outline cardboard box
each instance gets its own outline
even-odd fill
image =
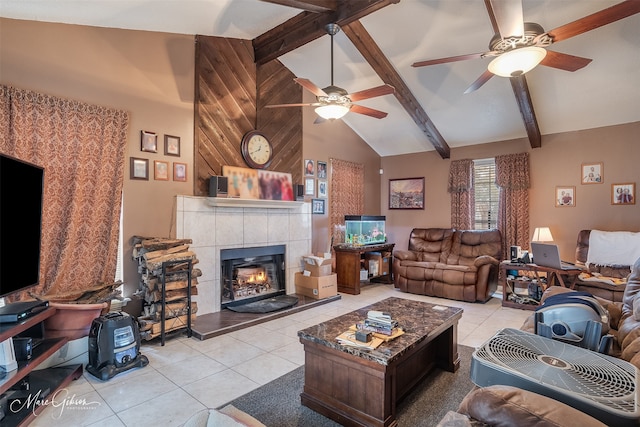
[[[294,281],[296,289],[296,293],[316,299],[321,299],[336,295],[337,293],[337,274],[331,274],[327,276],[316,277],[312,276],[306,276],[302,273],[296,272]]]
[[[325,258],[317,256],[310,255],[304,257],[304,270],[309,271],[312,277],[316,277],[327,276],[332,274],[332,258]]]

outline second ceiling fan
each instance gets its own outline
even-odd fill
[[[385,118],[388,114],[382,111],[356,104],[354,102],[394,93],[395,91],[394,87],[386,84],[349,94],[345,89],[334,85],[334,81],[333,74],[334,70],[333,63],[333,37],[340,29],[337,24],[329,24],[324,28],[331,37],[331,85],[322,89],[309,80],[304,78],[294,78],[294,81],[316,96],[318,102],[310,103],[282,104],[268,105],[264,108],[296,107],[303,106],[314,106],[316,113],[320,116],[315,123],[341,118],[350,111],[356,113],[365,115],[379,119]]]
[[[525,73],[539,64],[571,72],[579,70],[589,64],[593,60],[546,49],[550,45],[584,33],[640,12],[640,1],[636,0],[625,1],[549,31],[545,32],[542,26],[536,23],[524,22],[522,0],[484,0],[495,34],[488,45],[491,51],[416,62],[411,66],[418,67],[489,57],[495,57],[481,76],[466,89],[465,94],[477,90],[494,75],[506,77],[516,77]]]

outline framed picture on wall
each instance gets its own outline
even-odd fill
[[[557,186],[555,193],[555,207],[571,207],[575,206],[575,186]]]
[[[321,198],[327,198],[327,181],[325,180],[320,180],[319,178],[318,183],[318,197]]]
[[[157,153],[157,133],[141,130],[141,151],[148,152]]]
[[[325,214],[325,199],[312,199],[312,214]]]
[[[635,183],[620,183],[618,184],[612,184],[611,197],[611,204],[618,205],[635,205]]]
[[[164,139],[165,146],[164,153],[166,155],[175,156],[180,157],[180,137],[165,134]]]
[[[306,159],[304,161],[304,172],[305,176],[315,176],[314,160]]]
[[[164,161],[156,161],[158,160],[154,161],[154,179],[157,180],[169,180],[169,163]]]
[[[187,163],[175,162],[173,164],[173,179],[174,181],[185,182],[187,181]]]
[[[389,209],[424,209],[425,185],[425,177],[421,178],[391,179],[389,181]]]
[[[322,161],[317,161],[317,177],[320,179],[326,179],[327,177],[327,163]]]
[[[316,195],[315,194],[315,179],[313,178],[306,178],[305,181],[305,195],[312,196]]]
[[[130,179],[145,180],[149,180],[149,160],[140,158],[130,157]]]
[[[603,183],[603,162],[598,162],[596,163],[583,163],[581,169],[581,184],[599,184]]]

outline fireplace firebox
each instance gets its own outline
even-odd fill
[[[220,250],[221,280],[221,307],[224,308],[248,303],[280,295],[286,294],[286,245],[273,245],[272,246],[226,249]]]

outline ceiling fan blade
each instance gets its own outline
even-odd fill
[[[627,0],[605,9],[554,29],[547,32],[553,39],[554,43],[570,38],[622,19],[640,12],[640,1],[636,0]]]
[[[502,38],[513,37],[522,37],[524,34],[524,24],[522,2],[521,0],[489,0],[492,11],[500,34]]]
[[[313,123],[314,124],[319,124],[329,121],[323,117],[317,116]]]
[[[550,67],[572,72],[576,71],[584,67],[590,63],[592,59],[576,56],[554,51],[548,50],[545,57],[540,64]]]
[[[472,59],[478,59],[483,57],[484,53],[475,53],[473,54],[462,55],[456,56],[443,58],[416,62],[412,64],[412,67],[418,67],[434,65],[440,64],[460,61]]]
[[[386,84],[380,86],[364,90],[350,94],[349,97],[353,103],[362,100],[394,93],[396,89],[390,85]]]
[[[296,103],[292,104],[279,104],[267,105],[263,108],[271,108],[290,107],[313,106],[317,106],[322,105],[319,103]]]
[[[386,117],[388,113],[359,105],[353,104],[352,105],[349,111],[365,115],[379,119]]]
[[[465,90],[464,94],[467,94],[472,92],[478,89],[487,82],[490,78],[494,76],[494,74],[487,70],[485,70],[483,74]]]
[[[304,78],[294,78],[294,81],[312,93],[316,96],[328,96],[324,91],[309,80]]]

